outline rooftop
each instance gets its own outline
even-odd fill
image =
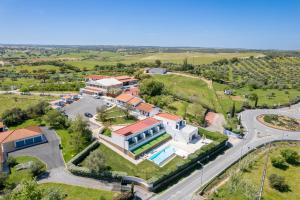
[[[116,100],[124,102],[127,102],[134,98],[135,97],[129,94],[123,94],[125,93],[121,94],[115,98]]]
[[[141,103],[135,108],[138,110],[146,112],[150,112],[156,107],[154,105],[146,103]]]
[[[139,96],[139,88],[137,87],[132,87],[130,88],[125,90],[124,93],[133,95],[134,96]]]
[[[27,138],[30,137],[36,136],[41,134],[42,132],[42,130],[37,126],[33,126],[31,127],[30,127],[19,129],[14,130],[10,131],[6,131],[0,134],[0,143],[5,143],[14,141]]]
[[[132,99],[127,102],[127,103],[132,105],[136,105],[142,102],[143,100],[142,99],[137,97],[133,97]]]
[[[127,136],[132,134],[137,133],[148,128],[149,127],[154,125],[160,123],[160,121],[154,118],[150,117],[143,120],[141,120],[135,123],[128,126],[122,128],[115,131],[115,133],[120,135]]]
[[[94,80],[100,80],[105,78],[109,78],[109,76],[95,75],[88,75],[86,78]]]
[[[99,84],[107,87],[117,85],[122,85],[122,82],[121,82],[114,78],[103,78],[105,79],[98,80],[95,82]]]
[[[156,116],[164,118],[169,120],[178,121],[182,120],[182,117],[175,115],[167,113],[158,113]]]

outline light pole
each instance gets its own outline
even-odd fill
[[[198,165],[199,163],[202,169],[201,170],[201,185],[202,187],[203,177],[203,172],[204,166],[203,168],[204,165],[199,161],[197,161]]]

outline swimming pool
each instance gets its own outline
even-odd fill
[[[160,166],[163,162],[171,156],[175,154],[176,150],[172,147],[170,146],[168,146],[158,152],[152,155],[149,159],[149,160],[154,162],[156,164]]]

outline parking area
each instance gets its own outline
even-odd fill
[[[67,114],[70,119],[75,119],[77,115],[80,115],[86,118],[88,118],[83,115],[87,112],[90,113],[95,116],[97,107],[105,106],[106,104],[106,102],[104,100],[100,99],[95,99],[94,97],[87,95],[83,95],[81,99],[72,103],[72,104],[65,106],[62,110]]]
[[[64,167],[65,166],[61,151],[59,148],[59,139],[54,130],[50,130],[49,128],[43,127],[42,128],[43,132],[48,142],[34,146],[26,148],[9,153],[10,156],[33,156],[38,158],[47,164],[47,168],[48,170],[60,167]]]

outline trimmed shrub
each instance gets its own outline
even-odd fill
[[[285,181],[285,178],[276,174],[272,174],[269,176],[269,180],[271,187],[281,192],[287,192],[289,189],[289,187]]]
[[[273,166],[280,169],[284,169],[284,170],[288,168],[288,167],[287,163],[286,163],[284,158],[280,156],[276,157],[272,157],[271,160]]]
[[[297,151],[295,151],[291,149],[285,149],[281,151],[281,154],[286,161],[287,163],[292,164],[298,164],[299,162],[300,157]]]

